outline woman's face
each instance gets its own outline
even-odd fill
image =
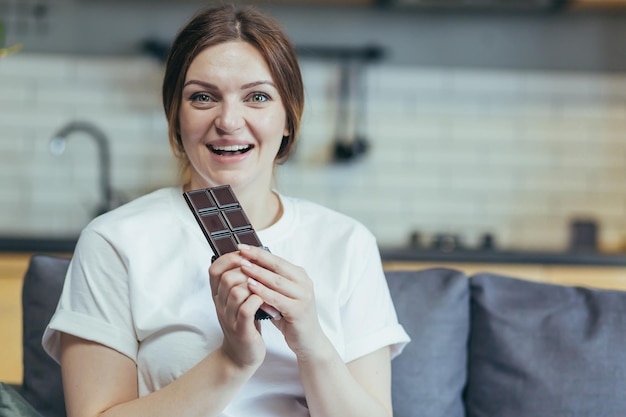
[[[249,43],[234,41],[220,44],[205,49],[192,62],[186,75],[179,115],[179,125],[183,146],[190,161],[191,185],[193,189],[229,184],[236,189],[251,186],[266,190],[270,187],[274,162],[283,137],[288,134],[286,112],[263,56]]]

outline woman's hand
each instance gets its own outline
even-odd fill
[[[281,320],[271,320],[283,334],[289,347],[294,351],[300,360],[308,358],[321,353],[319,343],[325,339],[317,315],[313,284],[311,280],[303,269],[290,263],[283,259],[260,248],[244,245],[239,245],[241,259],[240,264],[240,271],[248,277],[248,287],[249,291],[261,298],[265,303],[273,307],[281,313]]]
[[[266,351],[265,345],[261,335],[259,323],[254,320],[255,313],[263,303],[262,298],[249,291],[248,276],[243,273],[240,267],[242,259],[238,252],[233,252],[224,255],[215,260],[209,269],[210,282],[218,319],[224,334],[222,349],[227,356],[239,367],[257,367],[263,362]]]

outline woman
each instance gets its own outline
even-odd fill
[[[293,46],[274,22],[254,9],[227,6],[202,10],[179,33],[172,46],[164,77],[163,102],[169,125],[170,142],[186,174],[183,187],[161,189],[95,219],[80,235],[59,306],[44,335],[44,348],[61,363],[69,417],[101,416],[391,416],[390,383],[390,357],[397,354],[409,339],[395,317],[374,237],[357,221],[312,203],[282,195],[272,189],[273,169],[293,151],[303,110],[303,85]],[[244,245],[210,263],[212,252],[182,197],[183,191],[230,184],[260,238],[272,252]],[[272,320],[254,321],[255,312],[264,304],[277,312]]]

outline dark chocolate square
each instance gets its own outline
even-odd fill
[[[217,234],[230,232],[226,223],[223,219],[219,212],[212,212],[214,213],[201,214],[200,219],[206,231],[212,235]]]
[[[244,229],[251,229],[252,227],[247,217],[240,207],[229,210],[223,211],[223,214],[226,219],[231,230],[236,231]]]
[[[238,243],[247,244],[247,245],[261,247],[262,244],[259,239],[254,230],[249,230],[251,231],[245,230],[247,231],[241,231],[234,234],[235,238],[238,242]]]
[[[234,207],[239,205],[238,201],[232,190],[230,186],[221,186],[217,187],[211,188],[209,190],[212,195],[220,208]]]
[[[233,252],[238,250],[235,242],[230,234],[225,235],[221,235],[216,237],[214,235],[213,240],[218,251],[218,255],[221,255],[227,253]]]
[[[188,193],[189,200],[195,210],[201,213],[207,211],[214,210],[218,209],[217,208],[216,204],[211,196],[204,190],[196,190]]]

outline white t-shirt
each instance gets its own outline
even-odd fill
[[[138,387],[141,396],[160,389],[179,377],[222,343],[222,335],[213,304],[208,272],[213,253],[182,196],[182,188],[172,187],[155,191],[93,220],[82,232],[69,268],[59,305],[44,334],[43,347],[57,362],[60,357],[59,331],[94,341],[119,351],[136,362],[139,376]],[[281,195],[284,214],[276,224],[257,232],[261,241],[273,253],[304,269],[313,281],[319,319],[326,334],[346,363],[386,346],[391,346],[392,356],[396,356],[410,339],[398,321],[385,279],[375,238],[365,227],[351,218],[313,203]],[[288,347],[282,335],[270,321],[262,321],[262,332],[267,348],[265,361],[223,412],[223,416],[308,416],[294,353]]]

